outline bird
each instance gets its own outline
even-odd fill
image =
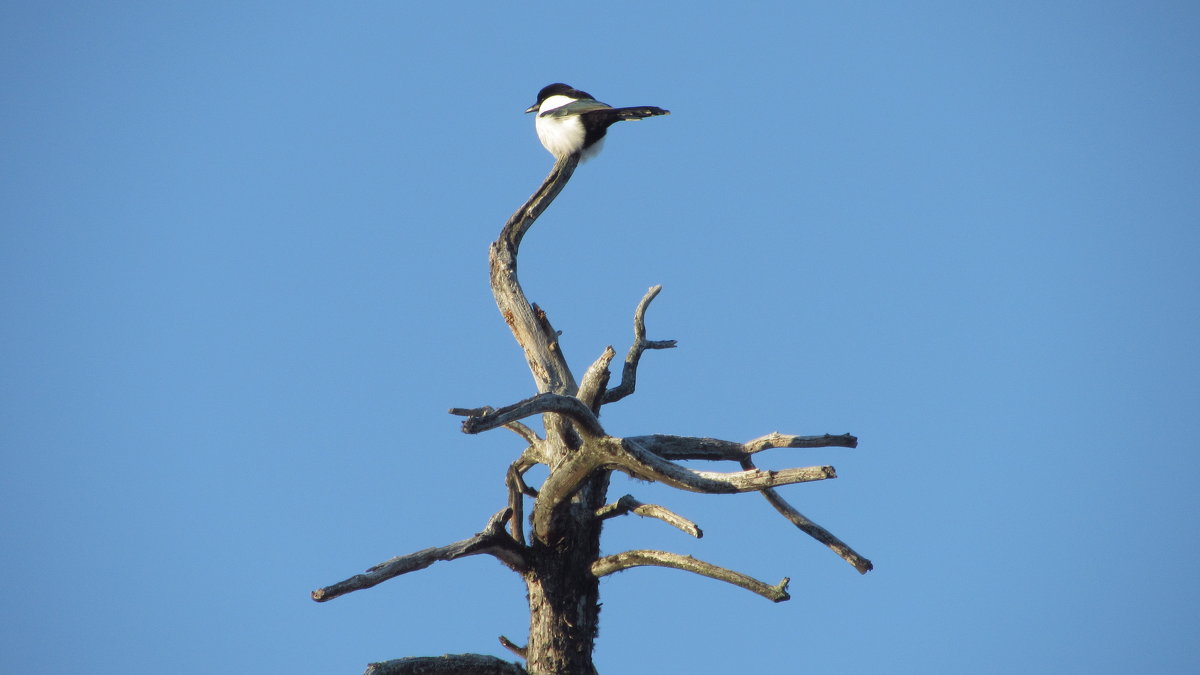
[[[535,126],[538,137],[544,147],[558,159],[562,160],[575,153],[581,153],[581,159],[585,160],[595,156],[600,150],[608,127],[617,122],[627,120],[636,120],[661,115],[667,115],[670,111],[655,106],[642,106],[615,108],[596,100],[589,94],[563,83],[553,83],[541,89],[534,104],[525,110],[526,114],[536,112]]]

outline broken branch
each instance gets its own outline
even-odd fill
[[[527,647],[522,647],[512,642],[510,639],[503,635],[498,638],[501,645],[522,659],[526,659]]]
[[[838,447],[857,448],[857,438],[850,434],[833,435],[827,434],[815,436],[800,436],[773,432],[743,444],[747,453],[752,454],[768,449],[777,448],[801,448]]]
[[[520,436],[525,440],[532,445],[542,440],[533,430],[526,425],[518,421],[514,421],[502,425]],[[482,416],[493,413],[495,409],[490,406],[482,406],[484,407],[470,409],[464,408],[450,408],[448,412],[453,415],[468,417],[475,417]]]
[[[657,518],[696,538],[703,538],[703,532],[695,523],[661,506],[654,504],[645,504],[637,500],[630,495],[625,495],[616,502],[602,507],[596,511],[596,517],[602,520],[633,513],[643,517]]]
[[[607,346],[601,356],[586,370],[582,379],[577,397],[590,409],[595,413],[599,415],[600,400],[604,393],[611,374],[609,370],[609,366],[616,353],[611,346]]]
[[[721,460],[740,461],[752,454],[773,448],[857,447],[857,438],[849,434],[804,436],[782,434],[775,432],[744,443],[711,438],[689,437],[660,434],[626,438],[656,455],[669,460]]]
[[[788,503],[776,490],[768,488],[761,491],[762,495],[777,511],[791,522],[798,528],[819,542],[825,545],[857,569],[861,575],[873,570],[873,562],[859,554],[833,534],[821,526],[806,517]],[[747,459],[742,462],[743,468],[749,469],[754,468],[752,461]]]
[[[430,548],[394,558],[369,568],[365,573],[359,574],[332,585],[312,591],[311,598],[318,602],[324,602],[348,593],[372,587],[389,579],[428,567],[437,561],[447,561],[471,555],[486,554],[492,555],[515,571],[521,572],[527,567],[524,552],[503,529],[503,523],[510,516],[511,510],[507,508],[492,516],[485,529],[472,537],[445,546]]]

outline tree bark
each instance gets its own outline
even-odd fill
[[[530,616],[529,642],[525,650],[529,675],[590,675],[595,672],[592,657],[599,619],[599,580],[591,571],[591,564],[598,556],[602,521],[594,514],[604,503],[608,482],[608,472],[593,472],[569,498],[548,509],[546,527],[534,528],[528,553],[529,568],[523,575],[527,587]],[[522,239],[529,227],[567,183],[580,159],[574,155],[558,160],[538,191],[511,217],[490,249],[490,280],[497,307],[524,352],[538,391],[572,398],[579,389],[560,349],[557,336],[544,312],[527,301],[517,277],[517,256]],[[544,413],[547,436],[544,457],[553,473],[580,451],[580,432],[571,426],[573,416],[565,411]],[[603,433],[602,429],[575,418],[588,434]],[[558,401],[543,396],[542,402]],[[464,421],[464,431],[472,419]],[[585,405],[579,415],[588,413]],[[573,397],[569,403],[579,404]]]
[[[383,662],[373,663],[369,665],[364,675],[528,675],[526,670],[516,663],[506,662],[496,657],[476,654],[457,654],[435,657],[410,657]]]
[[[592,656],[599,627],[599,579],[591,571],[592,562],[598,558],[602,520],[595,517],[595,511],[603,505],[608,485],[609,473],[601,472],[589,479],[565,508],[556,510],[554,517],[562,522],[553,523],[551,530],[559,535],[553,541],[543,541],[535,537],[531,547],[532,566],[524,576],[527,587],[530,612],[529,644],[526,649],[526,667],[531,675],[552,675],[556,674],[591,675],[594,671]]]

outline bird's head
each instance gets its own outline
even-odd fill
[[[554,83],[542,88],[539,92],[535,103],[525,110],[526,113],[537,112],[543,103],[549,98],[555,96],[563,96],[574,100],[589,99],[593,98],[590,94],[576,89],[564,83]]]

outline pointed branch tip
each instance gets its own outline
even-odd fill
[[[595,514],[597,518],[603,520],[632,513],[645,517],[659,519],[696,538],[703,538],[703,532],[694,522],[681,516],[666,508],[655,504],[645,504],[627,494],[614,503],[606,505],[597,510]]]
[[[673,568],[694,573],[738,586],[775,602],[782,602],[790,599],[787,589],[790,579],[785,577],[779,584],[772,586],[741,573],[688,556],[656,550],[633,550],[600,558],[592,564],[592,572],[597,578],[638,566],[656,566]]]

